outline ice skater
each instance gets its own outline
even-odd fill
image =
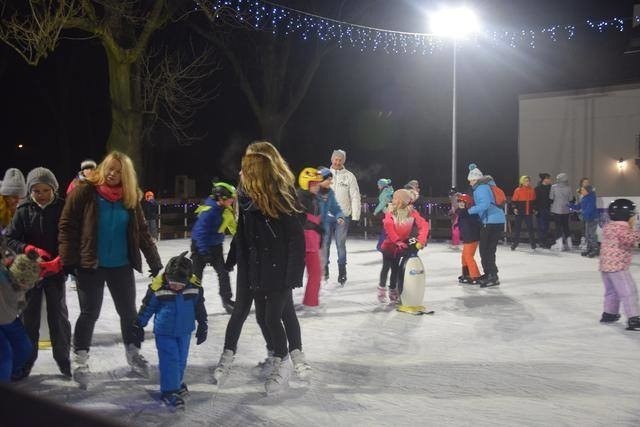
[[[204,293],[198,279],[194,274],[192,261],[186,257],[187,251],[169,260],[163,274],[155,277],[150,285],[144,298],[136,321],[132,327],[132,332],[139,344],[144,338],[144,328],[154,315],[154,332],[159,361],[161,400],[172,410],[185,408],[184,398],[190,393],[184,381],[184,374],[187,363],[192,331],[196,330],[196,345],[200,345],[206,340],[208,331],[207,314],[204,302]],[[197,320],[197,330],[195,325]]]
[[[459,283],[472,284],[479,284],[480,272],[475,259],[475,254],[479,244],[480,238],[480,233],[482,224],[477,214],[469,214],[468,210],[473,204],[473,198],[467,194],[457,194],[458,208],[456,212],[458,219],[458,223],[463,244],[463,248],[461,256],[462,266],[462,275],[458,277]]]
[[[604,308],[600,322],[605,323],[612,323],[620,319],[619,308],[621,303],[628,320],[628,330],[640,331],[640,309],[638,301],[638,294],[636,284],[629,271],[629,267],[631,262],[634,250],[640,242],[640,231],[636,229],[636,205],[628,199],[616,199],[609,205],[608,210],[610,221],[603,228],[603,238],[600,256],[599,269],[601,273],[605,289],[604,302]]]
[[[580,215],[584,224],[584,232],[586,243],[586,248],[580,255],[592,258],[599,254],[599,248],[597,240],[597,228],[599,216],[596,204],[596,194],[594,189],[591,185],[587,185],[581,189],[579,201],[577,204],[570,204],[570,208],[576,211],[580,211]]]
[[[381,250],[383,254],[383,261],[377,293],[378,301],[382,303],[387,303],[387,293],[386,282],[390,271],[388,301],[392,304],[397,303],[399,295],[397,286],[401,272],[400,265],[403,257],[408,253],[410,237],[416,237],[415,249],[418,250],[425,246],[429,232],[429,224],[411,205],[412,195],[409,190],[401,189],[394,192],[390,208],[387,212],[383,221],[386,237],[381,246]],[[413,226],[417,227],[418,232],[417,236],[412,236]]]
[[[513,212],[515,216],[515,226],[513,238],[511,246],[512,251],[516,249],[519,243],[522,224],[523,220],[526,225],[531,249],[536,250],[536,242],[535,233],[533,225],[533,210],[536,197],[536,192],[531,186],[531,178],[525,174],[519,178],[519,185],[514,191],[512,199]]]

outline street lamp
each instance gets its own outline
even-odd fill
[[[479,29],[479,21],[476,15],[472,10],[465,7],[456,7],[438,10],[430,15],[430,30],[433,35],[441,37],[451,38],[453,43],[453,57],[452,98],[452,179],[451,184],[452,188],[456,186],[456,163],[457,159],[456,152],[457,148],[456,131],[456,67],[457,45],[458,41],[478,31]]]

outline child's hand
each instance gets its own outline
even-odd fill
[[[140,323],[136,320],[132,326],[131,324],[130,331],[131,335],[138,347],[140,347],[141,342],[145,341],[144,340],[144,330]]]
[[[207,337],[208,330],[208,326],[206,322],[199,322],[197,327],[196,334],[197,342],[196,340],[196,345],[199,345],[206,341]]]

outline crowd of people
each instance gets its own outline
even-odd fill
[[[95,324],[100,315],[106,284],[118,314],[126,361],[135,374],[149,378],[149,364],[140,351],[151,316],[159,362],[161,399],[173,410],[183,408],[189,391],[184,378],[193,331],[198,346],[206,340],[208,331],[203,270],[210,264],[217,274],[221,303],[229,315],[220,359],[213,367],[213,381],[222,386],[229,374],[238,349],[238,341],[252,305],[265,343],[266,357],[258,366],[268,394],[285,388],[292,373],[305,380],[312,371],[303,349],[299,315],[319,314],[321,280],[329,280],[331,247],[334,240],[337,251],[337,284],[347,284],[347,234],[350,223],[361,218],[360,193],[356,176],[345,167],[346,151],[333,150],[330,166],[306,167],[296,176],[274,145],[261,140],[248,145],[241,162],[238,186],[216,180],[209,196],[197,209],[190,250],[170,258],[164,268],[157,249],[157,205],[152,192],[141,193],[132,160],[124,154],[112,151],[99,163],[83,160],[79,174],[68,187],[64,201],[59,194],[59,183],[51,170],[40,166],[31,170],[26,177],[16,168],[7,169],[0,185],[0,225],[2,229],[2,262],[0,266],[0,382],[19,381],[28,377],[37,359],[42,300],[46,300],[46,315],[51,335],[52,353],[62,375],[87,388],[91,381],[89,358]],[[553,185],[549,173],[541,173],[539,186],[532,188],[530,176],[522,176],[510,200],[515,219],[511,250],[519,246],[522,223],[527,226],[531,248],[552,246],[548,223],[553,220],[563,249],[569,250],[569,213],[581,212],[587,245],[583,256],[599,256],[605,291],[602,323],[619,321],[621,303],[628,318],[628,330],[640,330],[640,311],[635,283],[629,271],[632,252],[640,241],[640,233],[635,226],[635,204],[622,198],[609,205],[610,222],[604,226],[602,245],[596,239],[595,190],[588,180],[582,180],[576,193],[569,187],[566,173],[558,174]],[[500,286],[495,252],[505,226],[507,197],[492,177],[470,163],[468,172],[469,192],[452,191],[452,244],[463,243],[459,283],[484,287]],[[403,260],[427,246],[430,224],[414,206],[420,195],[420,183],[415,179],[395,191],[389,178],[380,178],[377,183],[380,193],[374,215],[380,216],[382,225],[377,248],[383,255],[377,294],[379,303],[394,305],[399,302]],[[80,310],[72,332],[66,301],[67,277],[74,276]],[[143,272],[142,252],[152,280],[138,310],[134,271]],[[292,289],[302,287],[305,268],[308,274],[301,307],[294,305]],[[233,237],[225,259],[223,247],[226,234]],[[235,301],[229,276],[234,270],[236,274]],[[474,260],[478,249],[481,265]]]

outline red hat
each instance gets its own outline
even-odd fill
[[[473,197],[467,194],[458,194],[457,197],[458,201],[461,202],[466,203],[464,204],[468,207],[473,205]]]

